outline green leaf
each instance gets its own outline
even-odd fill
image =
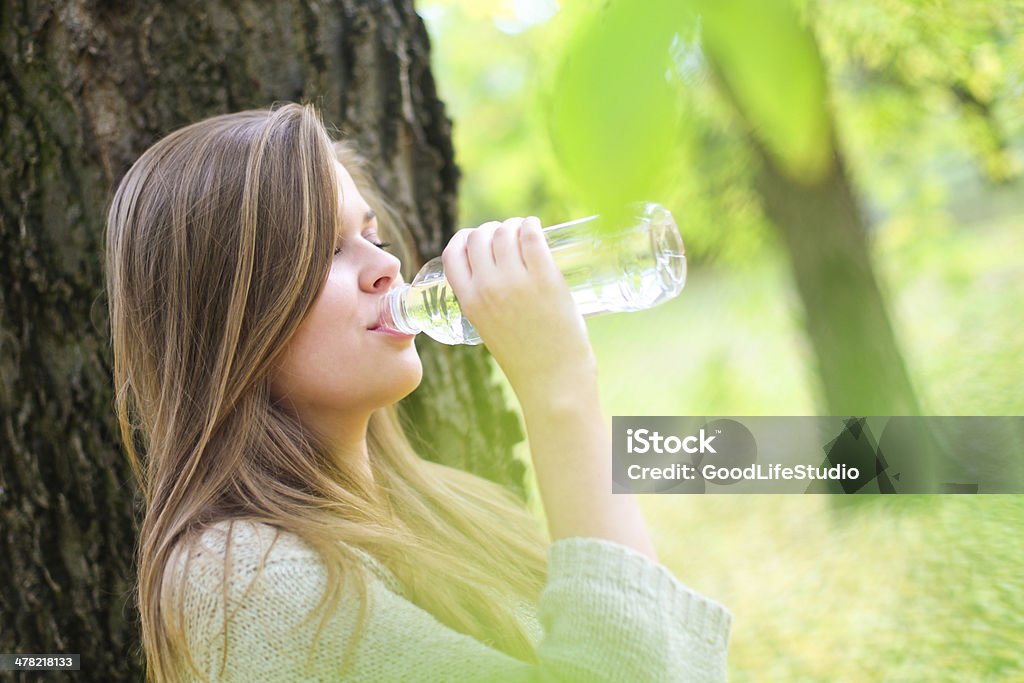
[[[701,15],[704,50],[715,63],[718,71],[741,114],[769,152],[790,176],[802,182],[813,183],[831,167],[831,134],[824,67],[811,33],[802,23],[788,0],[695,0]]]
[[[613,0],[577,18],[574,30],[569,34],[545,96],[546,117],[554,154],[586,203],[603,213],[623,203],[640,200],[656,200],[665,180],[664,172],[677,148],[680,117],[679,81],[674,75],[671,51],[672,40],[682,26],[680,11],[672,3],[663,1],[642,2]]]

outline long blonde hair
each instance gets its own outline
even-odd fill
[[[167,570],[175,553],[195,542],[207,526],[220,520],[253,520],[296,534],[316,549],[326,566],[328,587],[313,613],[323,611],[314,642],[340,599],[342,579],[352,581],[362,598],[349,655],[364,624],[368,586],[353,547],[368,552],[396,574],[407,597],[449,626],[526,661],[535,661],[532,644],[510,605],[517,599],[535,603],[546,574],[541,525],[509,491],[484,479],[418,458],[405,437],[392,406],[373,414],[367,437],[376,490],[368,490],[297,418],[276,405],[269,395],[269,376],[275,360],[310,308],[326,280],[340,218],[335,159],[342,162],[381,219],[391,215],[351,147],[332,141],[313,105],[287,104],[209,118],[176,131],[155,143],[134,163],[117,188],[108,214],[106,270],[113,350],[116,408],[123,444],[146,503],[137,546],[137,592],[148,681],[180,680],[185,665],[197,673],[183,629],[180,580]],[[402,236],[399,226],[380,223],[390,239]]]

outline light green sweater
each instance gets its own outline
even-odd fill
[[[260,577],[253,582],[260,561],[279,531],[267,525],[235,522],[232,540],[228,610],[235,613],[230,621],[227,666],[221,671],[224,613],[222,582],[228,523],[219,523],[203,534],[200,550],[192,557],[184,592],[187,635],[195,662],[214,681],[446,681],[471,682],[584,681],[588,682],[720,681],[726,679],[726,653],[731,616],[727,609],[682,585],[667,569],[630,548],[598,538],[572,538],[555,541],[549,548],[549,578],[535,611],[527,608],[520,617],[535,636],[539,665],[525,663],[441,624],[433,616],[401,596],[396,578],[382,565],[363,552],[368,570],[370,601],[365,630],[344,680],[337,673],[358,612],[355,593],[347,591],[322,633],[308,670],[302,663],[322,613],[297,626],[316,605],[326,584],[326,571],[317,553],[297,536],[281,531],[268,556]]]

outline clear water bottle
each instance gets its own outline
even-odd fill
[[[607,313],[643,310],[674,298],[685,287],[686,265],[683,241],[670,212],[658,204],[648,202],[629,206],[627,225],[600,226],[601,216],[596,215],[548,227],[543,230],[556,264],[566,280],[573,298],[582,315],[591,316]],[[436,257],[424,265],[412,282],[392,289],[381,301],[380,326],[409,334],[423,333],[444,344],[480,344],[481,339],[472,325],[463,315],[444,273],[441,258]]]

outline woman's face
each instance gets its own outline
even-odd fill
[[[346,169],[337,162],[340,189],[342,227],[327,281],[310,311],[285,349],[272,379],[271,390],[275,398],[284,399],[303,417],[331,432],[349,422],[364,426],[370,412],[395,402],[415,389],[422,377],[422,367],[411,335],[396,335],[377,330],[380,301],[387,291],[401,282],[398,258],[378,247],[377,222]]]

